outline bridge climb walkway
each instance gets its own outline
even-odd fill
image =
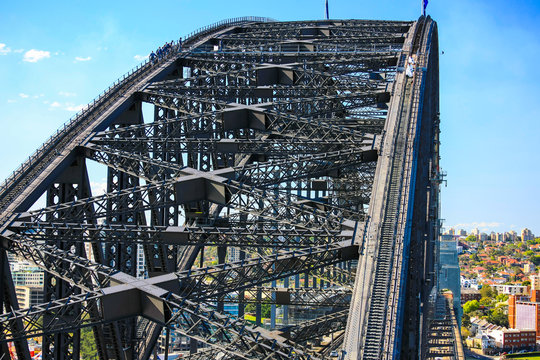
[[[377,166],[376,181],[373,187],[373,197],[366,231],[362,239],[355,239],[360,246],[360,255],[344,345],[345,359],[394,359],[399,335],[402,295],[402,271],[407,268],[407,233],[410,229],[410,221],[408,217],[412,212],[411,196],[414,192],[414,153],[417,146],[416,141],[417,119],[419,115],[419,100],[422,88],[422,72],[419,64],[418,69],[412,78],[407,77],[404,71],[397,75],[389,114],[385,127],[383,143]],[[425,29],[430,26],[420,19],[409,31],[401,57],[402,63],[410,55],[422,57],[422,42],[426,36]]]

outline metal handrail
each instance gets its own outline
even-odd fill
[[[198,29],[187,35],[183,40],[184,42],[192,40],[192,38],[199,37],[201,34],[213,31],[221,27],[225,27],[237,24],[251,22],[275,22],[276,20],[270,18],[264,17],[260,17],[248,16],[246,17],[240,17],[228,19],[223,20],[206,26]]]
[[[105,98],[109,98],[120,88],[132,82],[148,69],[153,67],[156,62],[151,62],[149,58],[138,65],[119,78],[111,85],[65,123],[15,170],[4,181],[0,186],[0,199],[4,196],[5,191],[13,185],[18,177],[32,167],[36,160],[49,151],[70,131],[77,125],[91,112],[95,110],[104,103]],[[237,18],[227,19],[201,28],[178,40],[173,46],[173,50],[182,50],[182,43],[188,44],[203,35],[219,28],[247,22],[272,22],[276,20],[262,17],[239,17]],[[175,51],[171,51],[167,58],[174,56]],[[113,96],[112,100],[116,100],[120,96]]]

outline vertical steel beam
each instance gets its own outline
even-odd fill
[[[87,175],[85,161],[83,157],[78,157],[48,189],[46,201],[47,206],[53,206],[58,204],[71,202],[83,198],[88,194],[82,189],[86,186]],[[80,351],[80,329],[71,333],[62,333],[50,335],[45,335],[43,338],[42,355],[44,359],[56,359],[65,360],[78,359]],[[44,301],[48,302],[52,300],[64,298],[72,294],[77,294],[81,291],[65,281],[58,279],[50,273],[45,272],[44,281]],[[74,241],[55,241],[54,245],[60,249],[65,250],[70,250],[79,256],[86,257],[86,252],[84,248],[83,243]],[[69,209],[63,212],[59,212],[57,217],[52,214],[48,215],[47,221],[51,222],[61,220],[65,216],[69,216]],[[78,316],[77,312],[81,310],[75,306],[74,313],[69,315],[75,318]],[[48,322],[48,315],[44,315],[44,322]]]
[[[19,310],[19,306],[16,295],[15,287],[12,278],[9,263],[5,249],[0,248],[0,271],[2,272],[0,280],[0,310],[5,310],[6,313],[14,310]],[[31,360],[31,358],[26,339],[22,339],[14,341],[15,352],[18,359],[25,360]],[[14,328],[12,329],[1,328],[2,332],[6,331],[21,332],[24,327],[24,325],[20,319],[13,324]],[[3,343],[0,348],[2,356],[6,359],[11,359],[10,352],[8,348],[9,344]]]

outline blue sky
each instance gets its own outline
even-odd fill
[[[540,161],[537,155],[540,111],[537,105],[540,94],[540,1],[469,0],[443,1],[431,0],[427,11],[439,24],[440,58],[442,168],[448,172],[448,186],[443,189],[442,215],[447,226],[505,231],[527,227],[540,236]],[[159,1],[97,1],[43,1],[1,2],[0,10],[0,178],[4,179],[30,154],[82,106],[94,98],[117,78],[137,64],[141,58],[165,42],[183,36],[200,27],[227,18],[250,15],[265,16],[281,20],[320,19],[324,17],[324,0],[292,1],[275,0],[270,2],[195,0]],[[416,20],[420,12],[420,1],[367,1],[329,0],[331,18]]]

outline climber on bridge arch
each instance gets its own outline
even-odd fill
[[[415,60],[414,59],[412,55],[408,57],[408,64],[406,70],[406,76],[409,77],[413,77],[414,71]]]

